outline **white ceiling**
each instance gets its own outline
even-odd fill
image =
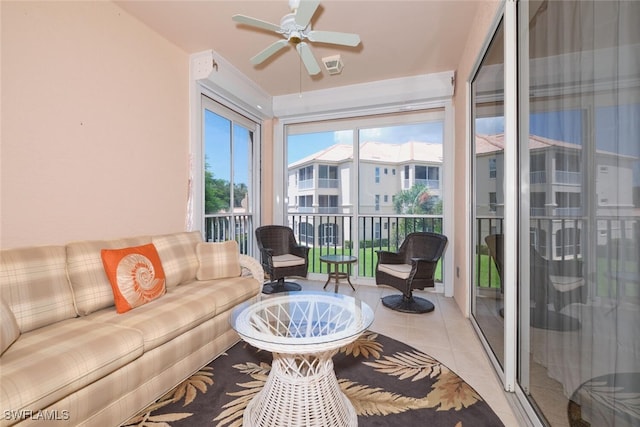
[[[272,96],[296,93],[380,80],[455,70],[461,55],[480,0],[322,0],[311,22],[314,29],[360,34],[362,42],[355,48],[315,43],[310,47],[323,70],[321,74],[310,77],[300,62],[297,53],[292,47],[284,49],[257,67],[248,62],[250,58],[281,37],[277,34],[238,24],[232,21],[231,16],[239,13],[279,25],[282,16],[290,12],[287,0],[211,0],[177,1],[153,0],[142,1],[117,0],[119,6],[189,54],[212,49]],[[321,64],[321,57],[341,54],[345,69],[338,75],[329,75]]]

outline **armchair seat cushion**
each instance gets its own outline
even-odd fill
[[[277,268],[284,267],[288,267],[300,265],[304,265],[306,261],[305,259],[291,254],[285,254],[272,257],[273,267]]]
[[[580,277],[575,277],[555,276],[551,275],[550,280],[555,289],[561,292],[565,292],[572,291],[581,287],[585,285],[584,279]]]
[[[380,271],[388,274],[395,277],[405,280],[409,278],[411,272],[412,266],[408,264],[379,264],[378,269]]]

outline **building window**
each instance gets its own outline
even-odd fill
[[[314,245],[314,231],[313,224],[305,222],[301,222],[299,226],[299,239],[301,243],[308,245]]]
[[[377,167],[375,169],[375,183],[379,183],[380,181],[380,169],[381,168]]]
[[[490,192],[489,195],[489,211],[492,212],[496,212],[497,198],[497,193],[495,192]]]
[[[326,224],[321,224],[319,227],[319,236],[320,244],[324,246],[335,245],[339,245],[339,239],[338,228],[337,224],[328,223]]]
[[[319,165],[319,180],[318,184],[319,188],[338,188],[338,170],[337,166],[323,165]]]
[[[387,203],[388,203],[388,195],[384,195],[384,202]]]
[[[439,181],[439,167],[429,166],[415,166],[415,184],[423,185],[428,188],[433,189],[440,188]]]
[[[379,211],[380,209],[380,195],[375,195],[375,211]]]
[[[313,166],[308,166],[298,170],[298,189],[309,189],[313,188]]]
[[[392,175],[396,176],[394,175],[396,175],[396,170],[394,167],[392,170]]]
[[[306,195],[304,196],[298,196],[298,212],[312,212],[313,210],[313,196],[311,195]]]
[[[319,195],[318,199],[319,209],[319,213],[338,213],[338,195]]]
[[[489,178],[496,178],[497,174],[496,158],[490,158],[489,161]]]

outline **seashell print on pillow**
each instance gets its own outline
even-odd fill
[[[116,309],[117,313],[123,313],[158,298],[166,293],[165,276],[157,250],[153,244],[148,244],[140,246],[118,249],[102,249],[101,254],[104,267],[112,287]]]

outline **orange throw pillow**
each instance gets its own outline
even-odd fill
[[[157,250],[152,243],[140,246],[120,249],[102,249],[101,254],[104,267],[112,287],[116,309],[118,313],[124,313],[136,307],[140,306],[165,294],[166,290],[165,283],[165,276]]]

